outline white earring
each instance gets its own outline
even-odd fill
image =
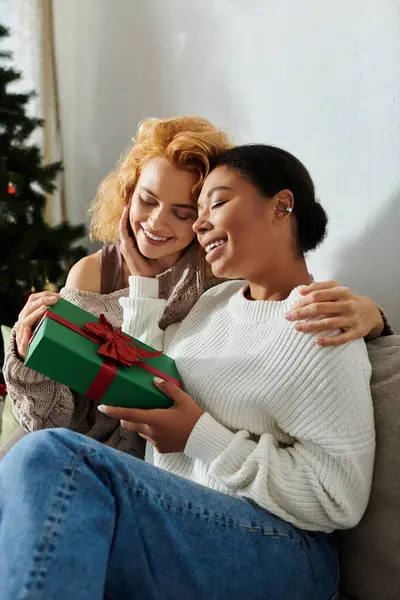
[[[293,212],[293,208],[291,207],[286,207],[285,211],[289,213],[292,213]]]

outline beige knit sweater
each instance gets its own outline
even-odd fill
[[[25,430],[30,431],[55,427],[66,427],[89,436],[119,450],[138,456],[144,457],[144,442],[139,436],[120,427],[118,420],[111,418],[97,411],[97,403],[46,377],[24,366],[16,351],[15,334],[13,330],[3,369],[4,376],[13,405],[13,411],[17,419]],[[161,324],[163,330],[172,323],[179,322],[186,316],[201,295],[208,289],[221,282],[210,274],[196,246],[192,246],[174,266],[158,276],[160,288],[160,296],[167,301]],[[63,288],[60,293],[63,298],[99,317],[102,312],[114,326],[120,326],[122,322],[122,309],[118,300],[129,293],[128,287],[109,294],[98,294],[71,288]]]

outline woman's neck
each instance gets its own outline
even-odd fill
[[[189,246],[178,252],[159,259],[146,259],[153,268],[155,273],[160,274],[165,272],[179,262],[183,255],[186,254],[191,246]],[[124,281],[127,288],[129,285],[129,281],[130,271],[124,259],[123,263]]]
[[[285,300],[290,294],[293,289],[301,285],[307,285],[312,282],[312,278],[308,271],[305,259],[304,257],[293,262],[291,266],[280,267],[276,264],[270,273],[258,277],[254,277],[249,280],[249,298],[253,300],[261,300],[278,301]]]
[[[148,259],[148,261],[154,268],[159,274],[163,273],[175,266],[188,251],[191,246],[191,244],[178,252],[168,255],[159,259]]]

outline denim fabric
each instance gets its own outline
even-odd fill
[[[109,448],[85,436],[61,429],[33,433],[21,440],[0,462],[0,600],[113,600],[330,600],[336,596],[338,575],[336,553],[329,535],[303,531],[245,500],[227,496],[168,473],[142,461]]]

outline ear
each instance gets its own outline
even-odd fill
[[[294,204],[294,196],[290,190],[285,189],[278,192],[272,199],[275,208],[274,215],[275,218],[281,221],[289,218],[293,210]]]

